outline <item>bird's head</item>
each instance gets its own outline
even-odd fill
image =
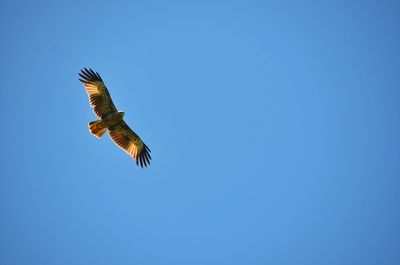
[[[119,115],[122,117],[123,117],[125,113],[122,111],[118,111]]]

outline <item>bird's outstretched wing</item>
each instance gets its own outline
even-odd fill
[[[150,154],[150,150],[143,142],[137,134],[122,120],[121,122],[116,125],[109,127],[109,134],[112,140],[122,149],[127,153],[134,159],[136,160],[136,164],[141,166],[143,169],[143,166],[147,167],[150,163],[151,158]]]
[[[90,104],[94,111],[96,115],[100,118],[102,118],[108,114],[112,112],[116,112],[117,110],[115,106],[112,101],[111,97],[103,81],[98,73],[89,68],[89,70],[85,68],[78,75],[83,79],[79,79],[83,84],[86,90],[89,97]]]

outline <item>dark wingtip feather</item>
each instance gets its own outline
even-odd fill
[[[79,76],[85,81],[83,82],[87,82],[85,83],[89,82],[89,77],[86,76],[82,74],[79,74]]]
[[[100,75],[96,72],[96,74],[99,80],[102,81],[102,79]]]
[[[144,145],[145,149],[149,152],[151,152],[151,150],[146,146],[148,145]]]
[[[149,154],[147,150],[144,150],[143,152],[145,157],[148,159],[149,158]]]
[[[84,73],[84,70],[81,70],[81,73],[79,73],[79,76],[83,78],[85,81],[85,82],[89,82],[90,80],[90,76],[87,75],[85,71]]]
[[[83,78],[85,80],[86,84],[87,82],[100,81],[102,82],[102,80],[100,76],[97,72],[94,72],[91,68],[87,69],[88,68],[84,67],[79,74],[79,76]]]
[[[149,163],[146,156],[144,154],[143,156],[143,161],[146,168],[147,168],[147,166]]]
[[[150,165],[150,161],[148,157],[148,153],[146,151],[144,154],[144,159],[147,163],[148,164]],[[146,166],[147,168],[147,165]]]
[[[139,158],[140,165],[143,169],[143,162],[141,154],[138,158]]]
[[[94,78],[97,78],[96,74],[91,68],[90,70],[89,68],[90,72]]]
[[[143,163],[144,167],[147,167],[146,161],[145,160],[142,154],[141,159]]]
[[[94,77],[92,73],[91,74],[91,70],[89,67],[89,70],[85,68],[86,72],[91,79],[94,79]]]
[[[145,153],[147,154],[150,160],[152,159],[150,153],[149,152]]]

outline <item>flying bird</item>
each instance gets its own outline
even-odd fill
[[[79,74],[79,81],[81,81],[88,95],[91,107],[93,108],[95,114],[100,120],[89,122],[89,130],[91,134],[100,139],[108,129],[109,135],[116,145],[129,154],[132,158],[136,160],[136,165],[141,167],[149,165],[151,158],[150,153],[151,151],[135,132],[129,127],[123,119],[124,112],[117,110],[103,81],[99,74],[91,69],[84,68]]]

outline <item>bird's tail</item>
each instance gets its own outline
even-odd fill
[[[99,120],[95,121],[89,122],[89,129],[92,135],[93,135],[98,138],[101,138],[104,134],[107,129],[107,127],[103,125],[103,121],[102,120]]]

